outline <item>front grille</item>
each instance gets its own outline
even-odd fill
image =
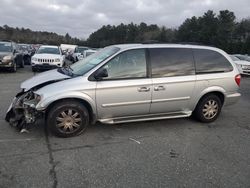
[[[45,63],[52,63],[56,61],[53,59],[42,59],[38,58],[38,62]]]

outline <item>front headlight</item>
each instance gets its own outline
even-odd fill
[[[56,61],[54,62],[60,62],[60,59],[58,58],[54,60]]]
[[[41,95],[39,95],[35,93],[34,94],[34,98],[37,103],[40,102],[41,98]]]
[[[3,59],[3,61],[10,61],[12,58],[12,56],[11,56],[7,55],[9,56],[4,56]]]
[[[32,61],[38,61],[38,59],[34,57],[32,57]]]

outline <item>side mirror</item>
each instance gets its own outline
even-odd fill
[[[102,78],[108,77],[108,72],[106,68],[101,68],[98,70],[97,71],[94,76],[95,79],[98,80],[102,80]]]

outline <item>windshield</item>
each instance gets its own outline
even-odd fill
[[[230,56],[233,61],[239,61],[240,59],[232,55]]]
[[[87,47],[78,47],[77,52],[78,53],[80,53],[85,52],[83,51],[90,49]]]
[[[49,54],[60,54],[60,52],[59,48],[51,47],[40,47],[37,51],[36,53],[39,54],[46,54],[44,53]]]
[[[118,47],[113,47],[107,47],[85,58],[70,66],[72,70],[72,73],[76,75],[83,75],[93,68],[106,59],[113,55],[120,50]]]
[[[238,58],[241,60],[250,61],[250,57],[245,55],[237,55],[237,59]]]
[[[7,42],[0,42],[0,52],[11,52],[12,50],[11,43]]]

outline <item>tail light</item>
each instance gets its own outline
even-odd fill
[[[240,85],[241,79],[241,75],[239,74],[235,76],[235,82],[236,82],[239,87]]]

